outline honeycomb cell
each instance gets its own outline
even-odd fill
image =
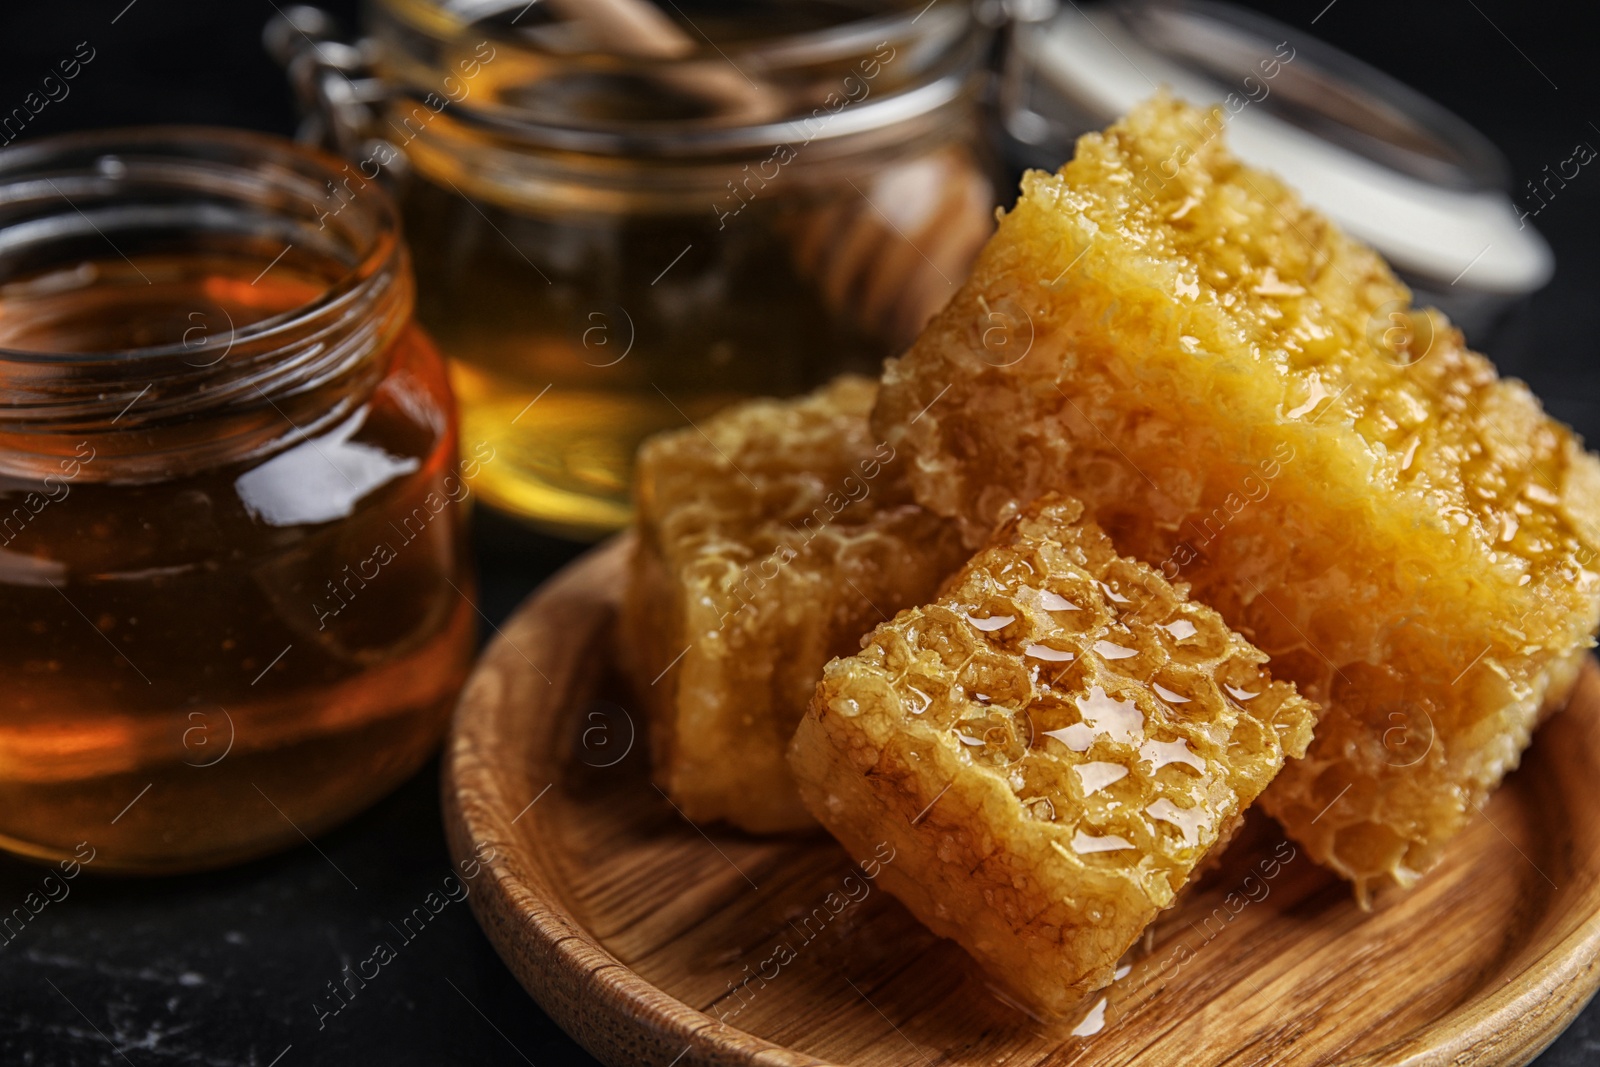
[[[1302,754],[1311,738],[1315,709],[1288,684],[1271,680],[1262,654],[1149,568],[1120,558],[1073,498],[1046,495],[1001,527],[994,540],[951,578],[937,599],[878,626],[856,655],[830,662],[788,754],[807,807],[855,855],[891,846],[880,880],[928,927],[964,946],[1005,990],[1042,1013],[1060,1014],[1111,979],[1117,961],[1290,757]],[[1169,621],[1190,620],[1208,649],[1175,656]],[[952,662],[950,630],[963,634],[964,656]]]
[[[1600,463],[1516,381],[1502,379],[1436,311],[1417,308],[1377,254],[1346,237],[1271,176],[1240,165],[1223,147],[1221,117],[1158,96],[1109,130],[1080,139],[1075,159],[1055,175],[1033,172],[964,286],[901,360],[890,362],[873,419],[879,434],[906,453],[917,501],[960,522],[970,545],[1043,491],[1079,496],[1124,553],[1192,586],[1191,593],[1272,656],[1273,671],[1327,708],[1310,754],[1279,777],[1262,802],[1313,855],[1353,881],[1361,898],[1385,882],[1412,883],[1519,758],[1540,715],[1565,698],[1600,616]],[[1331,807],[1312,784],[1334,764],[1351,786]],[[998,358],[1000,337],[1027,345],[1026,356]]]
[[[904,606],[926,600],[967,555],[953,526],[912,504],[900,461],[891,447],[871,436],[867,419],[877,386],[862,378],[842,378],[804,399],[745,403],[692,427],[653,438],[642,447],[637,468],[638,542],[623,612],[621,656],[648,711],[656,780],[691,820],[723,820],[757,833],[814,825],[795,792],[783,751],[829,658],[855,651],[865,631]]]

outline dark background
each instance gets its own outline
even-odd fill
[[[388,918],[406,912],[449,872],[437,801],[438,767],[433,763],[398,792],[318,844],[362,888],[357,892],[310,847],[206,877],[141,881],[78,879],[69,898],[49,907],[0,953],[0,1064],[200,1064],[218,1067],[294,1067],[305,1064],[587,1064],[593,1062],[540,1012],[502,965],[463,904],[448,907],[357,1001],[320,1031],[311,1005],[327,979],[366,949]],[[1589,5],[1483,0],[1295,0],[1251,5],[1340,46],[1440,101],[1485,132],[1510,157],[1517,187],[1568,157],[1579,140],[1600,147],[1600,75]],[[83,41],[96,51],[64,100],[49,104],[26,129],[27,138],[82,128],[161,122],[222,124],[290,133],[296,120],[282,74],[260,47],[260,27],[274,12],[274,0],[119,0],[42,4],[0,0],[0,110],[14,106]],[[1591,355],[1600,320],[1600,170],[1585,170],[1533,221],[1556,249],[1556,278],[1487,336],[1469,338],[1510,374],[1526,379],[1555,415],[1600,440],[1600,364]],[[479,511],[474,535],[485,613],[496,621],[582,546],[541,537],[498,515]],[[1600,1063],[1600,1005],[1594,1005],[1536,1062],[1542,1067]],[[0,857],[0,899],[21,899],[41,876],[38,868]],[[354,1],[323,4],[352,27]]]

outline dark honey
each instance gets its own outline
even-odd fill
[[[0,283],[0,347],[26,353],[0,353],[0,394],[18,406],[0,415],[0,844],[43,859],[69,855],[85,840],[95,848],[94,869],[164,872],[220,865],[302,841],[365,806],[417,769],[437,742],[470,659],[475,619],[463,537],[474,475],[494,461],[486,448],[458,464],[454,412],[440,356],[409,318],[409,280],[398,252],[370,283],[338,288],[349,267],[306,246],[250,237],[184,250],[141,251],[133,237],[116,239],[122,254],[71,259]],[[71,388],[93,414],[56,413],[40,399]],[[303,361],[334,349],[347,353],[336,366]],[[280,376],[296,359],[315,370],[291,381]]]

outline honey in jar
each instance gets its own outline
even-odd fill
[[[426,0],[375,0],[364,45],[309,48],[299,33],[282,34],[286,48],[303,50],[290,69],[326,66],[307,103],[321,129],[359,165],[372,159],[400,172],[401,204],[419,275],[418,315],[448,356],[467,438],[491,442],[498,457],[478,486],[485,499],[556,532],[589,537],[629,521],[633,455],[645,435],[694,423],[735,398],[802,393],[844,371],[875,372],[949,296],[992,225],[993,185],[978,134],[974,94],[986,37],[967,4],[838,0],[731,5],[701,2],[653,5],[643,0],[453,5]],[[607,19],[623,6],[652,26],[642,36],[618,36]],[[366,111],[349,103],[349,77],[374,104]]]
[[[416,770],[436,745],[470,660],[475,623],[463,528],[476,476],[496,459],[491,445],[459,451],[452,401],[441,357],[412,319],[412,281],[392,202],[376,184],[354,192],[333,182],[339,163],[283,141],[223,131],[155,130],[57,137],[0,155],[0,592],[0,846],[37,858],[63,858],[87,841],[97,870],[168,872],[216,866],[303,841],[365,806]]]

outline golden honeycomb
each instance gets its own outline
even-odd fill
[[[893,448],[871,436],[868,421],[877,383],[847,376],[802,399],[746,402],[688,428],[651,438],[640,450],[636,481],[638,540],[622,619],[623,651],[650,715],[656,781],[693,821],[724,820],[757,833],[814,825],[798,799],[783,752],[828,659],[857,650],[863,633],[902,607],[925,600],[967,556],[953,525],[914,505]]]
[[[808,807],[853,854],[870,854],[888,842],[894,855],[879,877],[926,926],[966,947],[1004,991],[1041,1013],[1062,1014],[1088,992],[1110,983],[1116,963],[1277,772],[1311,737],[1315,707],[1260,667],[1268,658],[1148,567],[1120,557],[1075,499],[1047,495],[1007,523],[929,605],[906,610],[874,630],[857,655],[829,663],[788,756]]]
[[[1222,146],[1221,118],[1159,96],[1105,132],[1080,139],[1075,159],[1055,175],[1032,172],[964,288],[886,375],[873,425],[907,455],[917,499],[932,511],[960,519],[969,544],[1043,490],[1078,494],[1123,551],[1192,584],[1192,593],[1272,656],[1273,671],[1328,708],[1308,758],[1287,769],[1262,801],[1313,855],[1355,882],[1360,897],[1389,880],[1410,885],[1518,760],[1540,713],[1564,698],[1595,628],[1600,601],[1593,556],[1600,545],[1600,463],[1515,380],[1503,380],[1436,311],[1412,309],[1410,295],[1373,251],[1347,238],[1272,177],[1240,165]]]

